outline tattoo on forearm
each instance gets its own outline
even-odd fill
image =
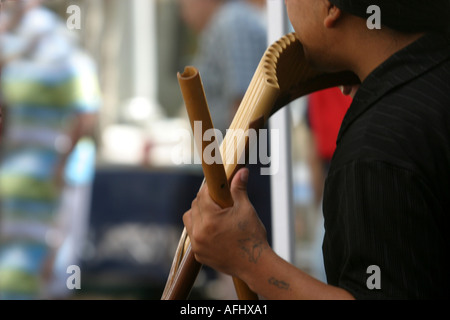
[[[284,281],[275,279],[276,278],[272,277],[268,280],[269,284],[270,284],[275,286],[280,289],[284,290],[288,290],[290,286],[290,284]]]
[[[250,262],[255,263],[258,261],[264,248],[264,242],[262,241],[256,241],[250,237],[245,239],[239,240],[239,244],[242,251],[247,255]]]

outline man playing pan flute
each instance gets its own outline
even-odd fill
[[[234,207],[222,209],[210,198],[206,187],[201,190],[183,218],[197,261],[241,279],[254,291],[267,299],[325,299],[450,298],[450,236],[447,232],[450,222],[450,0],[423,1],[419,0],[286,0],[288,14],[310,64],[325,71],[351,70],[360,78],[361,84],[340,128],[336,149],[325,185],[323,205],[326,233],[322,244],[328,284],[322,283],[282,259],[269,247],[264,228],[247,196],[248,171],[242,168],[234,177],[231,184]],[[374,4],[380,11],[381,28],[369,28],[368,19]]]

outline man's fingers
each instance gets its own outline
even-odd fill
[[[239,202],[242,199],[246,199],[248,198],[247,191],[247,186],[248,182],[249,172],[247,168],[241,168],[235,175],[231,183],[230,190],[234,200]]]
[[[211,198],[207,184],[205,183],[200,190],[197,195],[197,199],[198,203],[197,203],[200,215],[204,213],[205,212],[215,212],[220,211],[224,208],[222,208]]]
[[[246,191],[247,189],[247,187],[249,172],[247,168],[242,168],[237,172],[233,178],[230,188],[234,190],[235,189]]]

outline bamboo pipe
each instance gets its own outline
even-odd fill
[[[211,137],[210,142],[203,140],[204,134],[207,130],[213,130],[214,128],[209,110],[200,75],[197,69],[193,67],[186,67],[183,73],[177,75],[179,83],[190,121],[192,130],[195,130],[197,121],[201,124],[201,134],[194,132],[195,140],[201,160],[206,183],[211,197],[217,204],[223,208],[231,207],[234,203],[230,192],[228,179],[221,161],[206,161],[204,151],[209,146],[213,150],[219,151],[219,144],[215,136]],[[239,279],[233,277],[233,281],[235,286],[238,297],[241,300],[257,299],[257,297],[248,287],[244,282]],[[185,242],[185,251],[190,250],[188,237]],[[222,158],[220,154],[213,158]],[[199,270],[202,266],[196,266]]]

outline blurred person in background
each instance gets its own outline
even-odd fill
[[[225,130],[229,128],[232,119],[246,91],[259,62],[267,47],[266,16],[265,4],[267,0],[179,0],[182,18],[185,22],[198,36],[198,48],[192,64],[199,70],[204,86],[205,94],[209,105],[214,126],[225,134]]]
[[[1,13],[0,26],[0,62],[2,70],[1,91],[5,107],[0,168],[1,221],[0,238],[0,299],[42,299],[46,286],[44,271],[51,274],[54,257],[67,236],[57,228],[57,213],[60,208],[61,194],[67,183],[71,186],[89,183],[92,177],[95,154],[94,142],[92,136],[101,99],[94,62],[79,49],[76,39],[66,27],[65,23],[37,0],[6,2]]]

